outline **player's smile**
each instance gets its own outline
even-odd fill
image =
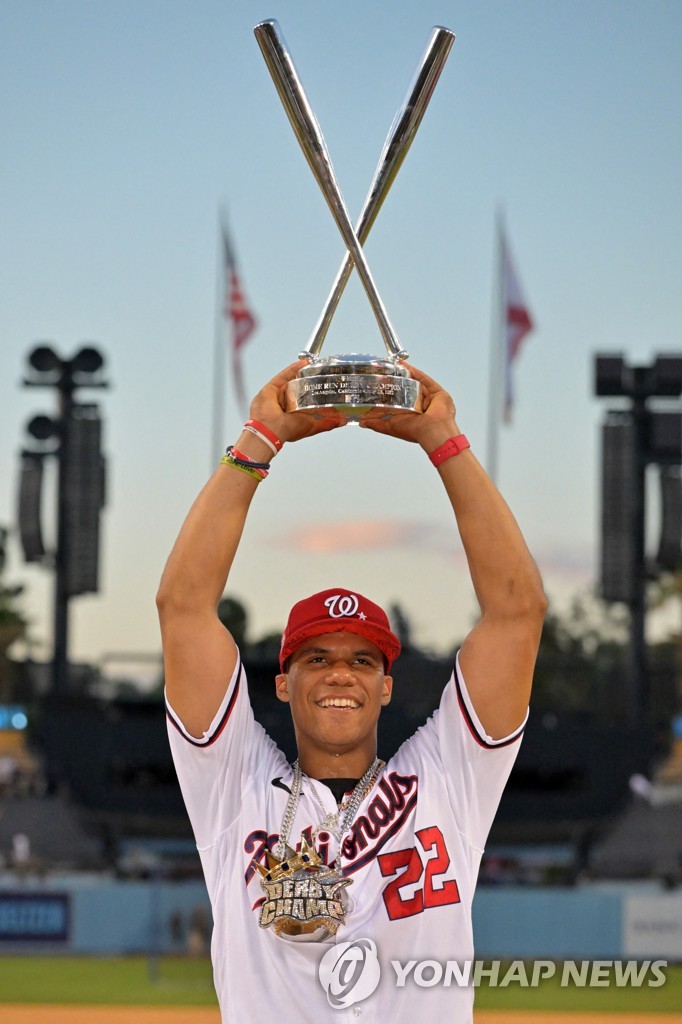
[[[286,672],[277,677],[277,695],[290,704],[299,746],[307,740],[318,749],[353,749],[375,737],[377,722],[382,706],[389,703],[392,681],[385,673],[383,653],[365,637],[345,632],[334,632],[316,636],[305,642],[292,655]]]
[[[322,708],[338,710],[353,710],[361,707],[360,702],[351,698],[345,697],[329,697],[316,701],[317,705]]]

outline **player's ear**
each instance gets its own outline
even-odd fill
[[[384,679],[380,705],[385,706],[389,704],[391,700],[393,684],[393,678],[385,674]]]
[[[281,673],[276,676],[275,681],[276,695],[278,699],[284,702],[290,702],[290,697],[288,687],[288,677],[286,673]]]

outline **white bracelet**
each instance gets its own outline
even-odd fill
[[[263,441],[270,449],[274,455],[278,455],[278,449],[266,436],[253,426],[245,424],[243,429],[253,434]]]

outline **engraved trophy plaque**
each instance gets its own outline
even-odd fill
[[[374,176],[356,227],[351,222],[320,127],[309,103],[277,22],[270,19],[257,25],[254,32],[294,132],[343,238],[347,251],[324,308],[306,346],[299,357],[308,361],[288,387],[287,401],[289,410],[309,411],[320,408],[335,408],[352,420],[374,407],[421,412],[420,386],[400,361],[408,357],[389,319],[372,277],[362,248],[415,136],[455,38],[449,29],[435,27],[404,101],[398,109],[380,156]],[[324,358],[320,354],[325,337],[353,267],[357,270],[379,327],[386,350],[386,356],[346,353]]]

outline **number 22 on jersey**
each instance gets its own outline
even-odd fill
[[[415,837],[424,853],[430,855],[435,849],[435,854],[424,862],[417,846],[383,854],[377,857],[382,876],[386,877],[395,876],[386,886],[383,892],[383,898],[390,920],[398,920],[412,916],[430,908],[459,903],[460,897],[456,880],[440,881],[440,876],[445,874],[450,866],[450,859],[442,833],[436,825],[417,830]],[[417,885],[412,895],[404,898],[400,890]]]

